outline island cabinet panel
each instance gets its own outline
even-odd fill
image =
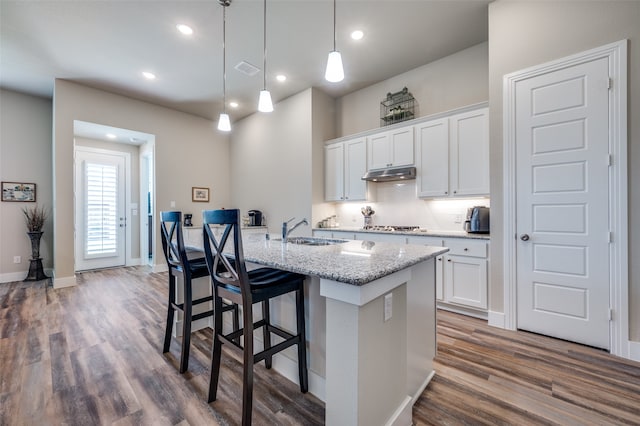
[[[444,254],[436,256],[434,265],[435,271],[435,277],[436,299],[441,302],[444,298]],[[406,239],[408,244],[417,244],[441,247],[443,246],[443,239],[438,237],[416,236],[410,236]]]
[[[358,201],[367,199],[367,182],[361,179],[367,170],[366,165],[366,139],[365,137],[332,144],[325,146],[325,201]]]
[[[382,169],[390,167],[398,167],[414,165],[414,130],[413,126],[407,126],[401,128],[371,135],[367,137],[368,151],[368,158],[367,163],[369,170]]]

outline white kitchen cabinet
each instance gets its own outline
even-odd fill
[[[449,195],[449,118],[445,118],[416,125],[415,129],[416,139],[416,151],[417,181],[418,195],[421,197],[440,197]]]
[[[325,146],[325,201],[363,201],[367,199],[367,182],[360,179],[367,172],[366,163],[366,149],[367,147],[365,138],[359,138]]]
[[[416,125],[417,176],[418,196],[423,197],[476,196],[489,195],[489,149],[488,126],[488,108],[482,108],[436,120],[426,122]]]
[[[369,170],[382,169],[390,167],[397,167],[414,165],[414,130],[413,126],[408,126],[388,131],[374,134],[367,137],[368,152],[367,163]]]
[[[443,302],[483,310],[487,310],[488,279],[487,270],[488,259],[487,261],[488,246],[487,241],[467,239],[446,239],[443,244],[451,250],[443,258],[444,296]]]
[[[379,242],[385,242],[402,244],[406,244],[407,237],[404,235],[389,234],[365,232],[360,233],[355,233],[355,239],[357,240]]]
[[[450,189],[453,195],[461,196],[478,195],[489,195],[489,153],[488,108],[483,108],[478,110],[451,116],[450,121]]]

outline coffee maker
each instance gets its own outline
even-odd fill
[[[259,210],[250,210],[248,211],[249,221],[249,226],[262,226],[263,222],[263,215],[261,211]]]
[[[183,225],[185,227],[191,227],[193,226],[192,221],[192,214],[184,214],[184,218]]]

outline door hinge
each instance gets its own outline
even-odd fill
[[[608,242],[611,243],[613,242],[613,234],[610,230],[608,233],[607,239],[608,237]]]
[[[613,164],[613,156],[611,154],[607,154],[607,160],[606,158],[607,166],[612,166]]]
[[[608,78],[607,81],[607,89],[610,90],[612,89],[613,85],[613,80],[612,78]]]
[[[608,313],[608,321],[613,321],[613,313],[614,313],[612,308],[609,308]]]

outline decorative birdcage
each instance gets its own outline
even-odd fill
[[[384,126],[400,122],[414,118],[415,108],[415,99],[405,86],[401,91],[394,93],[388,93],[385,99],[381,102],[380,109],[380,118],[381,126]]]

